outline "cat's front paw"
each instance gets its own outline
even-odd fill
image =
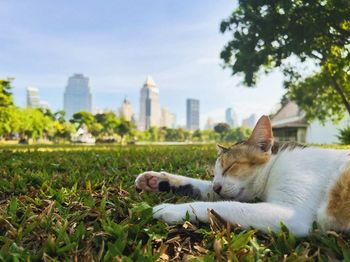
[[[159,219],[169,224],[175,224],[181,222],[185,219],[186,215],[186,210],[179,210],[178,205],[172,204],[161,204],[154,207],[153,208],[153,216],[155,219]]]
[[[169,224],[176,224],[183,221],[188,219],[189,221],[193,222],[197,222],[200,220],[197,216],[197,212],[190,203],[182,204],[169,204],[165,203],[167,204],[161,204],[154,207],[153,208],[153,216],[155,219],[159,219]]]
[[[138,175],[135,181],[136,188],[140,190],[157,192],[158,191],[162,191],[164,190],[159,190],[159,186],[162,181],[168,185],[169,185],[168,181],[169,181],[165,173],[163,173],[152,171],[147,171]]]

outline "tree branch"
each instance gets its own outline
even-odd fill
[[[329,73],[331,80],[333,84],[334,89],[336,90],[341,97],[342,100],[345,107],[348,112],[349,116],[350,114],[350,104],[344,92],[341,87],[337,82],[335,78]]]

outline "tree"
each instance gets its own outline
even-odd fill
[[[225,141],[235,141],[233,142],[245,140],[250,137],[251,131],[251,130],[247,128],[241,127],[237,128],[233,128],[225,132],[223,139]]]
[[[192,138],[196,141],[201,141],[202,139],[202,134],[200,130],[198,129],[194,131],[192,135]]]
[[[75,124],[79,127],[83,124],[85,124],[89,130],[90,130],[94,122],[94,117],[91,113],[82,111],[82,112],[75,113],[70,121],[71,123]]]
[[[189,138],[190,134],[189,131],[186,130],[181,128],[174,129],[172,128],[167,128],[166,131],[167,131],[165,136],[165,140],[168,141],[184,141]]]
[[[230,130],[230,126],[226,123],[219,123],[214,126],[214,131],[219,134],[221,139],[223,139],[224,134]]]
[[[158,141],[158,131],[156,127],[153,126],[151,127],[146,131],[144,132],[146,132],[146,136],[147,140],[154,141]]]
[[[219,123],[214,126],[214,131],[218,133],[223,133],[229,130],[230,128],[229,124],[225,123]]]
[[[220,135],[212,129],[208,129],[201,131],[202,140],[207,141],[215,141],[220,139]]]
[[[10,115],[14,113],[15,107],[13,101],[11,90],[11,85],[10,80],[0,80],[0,136],[7,134],[10,130],[10,122],[12,117]]]
[[[60,123],[62,124],[66,122],[65,117],[66,113],[64,112],[66,111],[60,110],[54,113],[54,115],[55,119]]]
[[[12,106],[13,104],[14,106],[11,90],[11,84],[10,80],[0,80],[0,107],[4,107],[3,108]]]
[[[336,122],[342,119],[347,111],[338,92],[333,87],[332,79],[322,72],[319,72],[302,80],[291,83],[289,85],[287,96],[292,100],[297,101],[298,105],[301,106],[306,114],[306,118],[310,120],[316,118],[323,122],[328,118]],[[346,91],[346,94],[350,94],[350,82],[344,82],[343,86],[343,90]]]
[[[21,136],[22,138],[26,137],[29,138],[38,139],[48,135],[49,132],[53,132],[52,128],[52,124],[53,122],[51,118],[47,116],[44,115],[40,110],[33,108],[28,108],[20,110],[18,117],[19,117],[19,126],[17,131]]]
[[[158,128],[157,141],[162,141],[166,140],[166,136],[168,131],[168,128],[166,127],[160,127]]]
[[[258,0],[239,0],[239,6],[230,17],[221,23],[221,33],[233,32],[233,39],[228,42],[221,53],[221,57],[224,61],[226,67],[230,68],[233,74],[243,73],[246,86],[252,86],[256,83],[258,74],[263,68],[266,73],[277,67],[282,67],[286,78],[285,85],[288,91],[288,95],[298,103],[305,111],[309,119],[317,118],[323,121],[325,117],[336,115],[335,119],[341,118],[346,110],[350,115],[350,88],[349,84],[350,66],[350,1],[346,0],[308,0],[292,1],[278,0],[274,1]],[[308,76],[304,74],[302,64],[306,65],[315,64],[317,71]],[[318,94],[313,100],[302,100],[302,94]],[[330,94],[330,101],[321,101]],[[316,106],[318,110],[307,110]],[[296,64],[295,60],[301,62]]]
[[[121,139],[121,142],[125,141],[124,140],[125,135],[130,134],[128,135],[132,135],[135,128],[134,125],[129,121],[125,121],[125,120],[123,121],[117,125],[116,130],[117,134],[120,135]]]
[[[52,138],[53,138],[55,142],[59,142],[61,140],[69,140],[72,134],[76,131],[74,126],[72,123],[68,122],[63,122],[63,123],[57,120],[53,124],[55,132]]]
[[[44,115],[48,117],[54,121],[55,120],[56,120],[55,112],[54,114],[51,110],[52,109],[46,108],[38,108],[39,111],[43,113],[43,115]]]
[[[184,138],[182,133],[177,130],[179,129],[169,129],[165,130],[167,131],[165,136],[165,140],[168,141],[183,141]]]
[[[98,114],[95,115],[95,121],[102,126],[101,130],[104,134],[105,135],[110,136],[114,134],[114,131],[118,125],[118,124],[122,121],[118,119],[114,113],[110,112],[106,113]]]

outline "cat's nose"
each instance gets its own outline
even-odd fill
[[[218,194],[220,194],[220,192],[222,188],[222,186],[221,185],[216,183],[216,184],[213,185],[213,191],[217,193]]]

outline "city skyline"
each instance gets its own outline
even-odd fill
[[[201,116],[200,111],[200,100],[192,98],[186,98],[186,126],[176,122],[177,118],[175,114],[170,111],[167,106],[160,105],[159,100],[159,89],[151,76],[147,76],[140,90],[139,105],[139,112],[133,110],[133,105],[125,96],[120,106],[108,107],[103,110],[99,108],[93,107],[92,98],[90,91],[89,78],[81,74],[75,74],[68,78],[68,82],[64,94],[65,99],[69,90],[72,104],[75,109],[71,109],[65,110],[67,120],[71,118],[74,113],[85,111],[95,114],[112,112],[128,121],[133,122],[140,131],[144,131],[152,127],[160,127],[177,128],[184,127],[190,131],[194,131],[198,129],[212,129],[217,123],[225,123],[229,124],[231,128],[244,127],[252,129],[255,125],[257,120],[257,116],[254,112],[240,122],[238,120],[238,116],[232,107],[226,108],[225,111],[221,112],[224,117],[224,121],[222,121],[208,117],[204,124],[200,120]],[[51,109],[47,101],[41,100],[38,87],[28,86],[26,90],[26,107],[39,108],[46,108]],[[86,110],[81,107],[82,103],[91,109]],[[271,109],[271,112],[276,110],[277,106]]]
[[[103,110],[99,108],[93,107],[92,96],[89,83],[90,79],[82,74],[75,74],[68,78],[68,82],[64,94],[64,102],[70,105],[66,113],[66,120],[70,119],[74,113],[85,111],[89,112],[95,115],[101,113],[112,112],[128,121],[134,122],[139,130],[144,131],[151,127],[162,127],[175,128],[184,127],[188,130],[193,131],[199,129],[212,129],[218,123],[228,123],[232,128],[241,127],[253,128],[256,122],[256,114],[254,113],[243,119],[241,123],[238,122],[238,116],[232,107],[226,108],[223,113],[225,120],[221,121],[208,117],[204,125],[200,122],[200,100],[192,98],[186,98],[186,125],[182,125],[176,122],[177,116],[166,107],[159,104],[159,89],[156,85],[152,77],[148,75],[140,91],[139,104],[140,112],[134,112],[132,104],[125,95],[120,107],[108,107]],[[26,107],[41,108],[51,109],[47,101],[41,99],[39,95],[39,89],[29,85],[26,90]],[[67,96],[71,101],[68,103],[65,101]],[[276,111],[276,108],[271,109]]]
[[[136,6],[122,1],[108,1],[102,5],[98,3],[81,1],[61,3],[50,3],[39,0],[35,6],[26,1],[2,2],[0,12],[4,24],[0,31],[0,47],[3,51],[1,55],[0,78],[14,77],[13,86],[14,99],[17,105],[24,107],[26,103],[25,89],[29,85],[39,88],[41,97],[49,102],[53,110],[62,109],[63,100],[62,95],[67,77],[75,73],[82,73],[90,77],[95,106],[102,108],[117,107],[126,95],[132,104],[137,108],[140,84],[147,74],[151,74],[162,88],[162,97],[160,103],[166,105],[171,112],[177,114],[177,121],[181,126],[186,124],[186,109],[181,106],[188,96],[198,98],[201,102],[201,126],[205,126],[205,119],[210,117],[219,122],[223,122],[225,118],[223,111],[229,107],[235,108],[240,121],[254,112],[258,115],[267,114],[280,99],[284,91],[282,87],[282,74],[277,71],[268,76],[262,76],[256,88],[247,88],[242,86],[240,77],[232,77],[229,70],[223,69],[219,54],[229,37],[219,34],[219,27],[221,20],[227,17],[237,5],[237,1],[193,1],[189,2],[175,1],[148,1],[140,0]],[[46,16],[41,14],[52,13],[55,9],[55,15]]]

